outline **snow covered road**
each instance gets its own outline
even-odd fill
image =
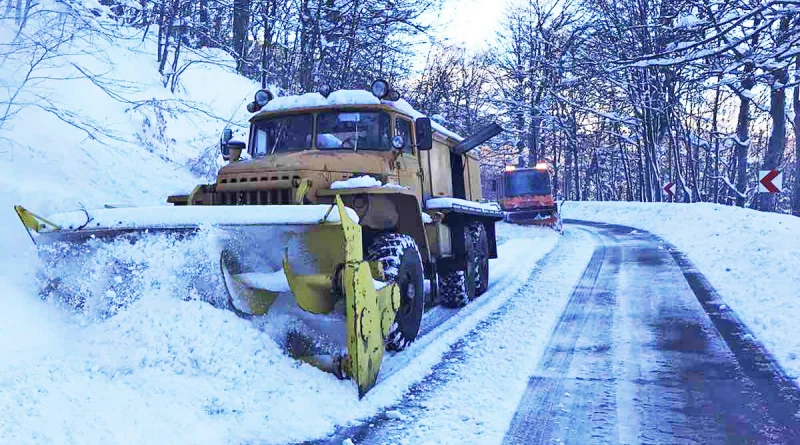
[[[531,371],[539,360],[555,323],[564,309],[573,288],[592,255],[595,243],[593,237],[583,230],[570,228],[551,252],[539,261],[534,270],[528,262],[536,261],[536,254],[520,255],[514,267],[524,272],[513,284],[505,283],[512,295],[500,306],[494,302],[496,310],[451,347],[429,376],[408,391],[399,404],[393,405],[363,424],[341,431],[334,436],[316,443],[338,445],[349,439],[358,444],[381,444],[388,443],[411,444],[467,444],[500,443],[525,389]],[[518,227],[520,233],[536,229]],[[508,226],[504,225],[504,237],[508,234]]]

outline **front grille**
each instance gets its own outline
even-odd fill
[[[293,204],[293,189],[284,189],[263,190],[253,191],[241,191],[217,192],[217,204],[222,205],[270,205]]]

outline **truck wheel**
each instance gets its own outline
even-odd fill
[[[488,288],[489,264],[489,254],[488,237],[484,225],[481,223],[475,222],[466,227],[465,234],[467,237],[467,249],[469,273],[470,277],[475,283],[474,297],[482,295]]]
[[[439,296],[440,302],[443,306],[453,308],[459,308],[465,306],[470,300],[467,289],[464,271],[454,270],[439,274]]]
[[[424,309],[424,274],[421,257],[415,240],[411,236],[394,233],[388,233],[377,236],[368,249],[366,257],[367,261],[378,261],[382,266],[386,277],[394,281],[399,286],[401,299],[400,306],[395,319],[385,340],[386,349],[390,351],[400,351],[404,349],[415,340],[418,334]]]

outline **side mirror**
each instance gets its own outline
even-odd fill
[[[416,118],[415,125],[415,133],[417,145],[417,149],[423,151],[431,150],[433,145],[432,129],[431,120],[426,117]]]
[[[220,137],[220,150],[225,161],[228,161],[230,156],[230,151],[228,146],[228,142],[232,139],[233,135],[231,128],[225,128],[222,133]]]

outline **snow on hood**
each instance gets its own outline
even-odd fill
[[[407,187],[392,183],[383,184],[382,182],[373,177],[368,175],[360,176],[341,181],[334,181],[331,185],[331,190],[343,189],[366,188],[378,187],[405,190],[409,189]]]

